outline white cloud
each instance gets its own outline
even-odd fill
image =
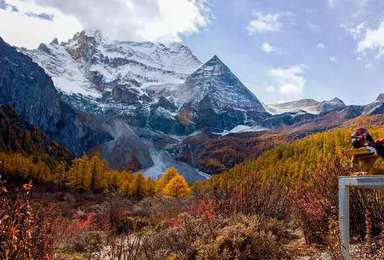
[[[263,33],[280,31],[282,26],[281,17],[283,16],[280,14],[273,14],[267,13],[255,12],[253,15],[254,17],[249,23],[247,28],[249,33],[250,34]]]
[[[287,100],[292,99],[299,98],[303,96],[306,80],[303,74],[303,66],[298,65],[294,65],[286,68],[276,68],[269,71],[269,74],[272,78],[273,84],[267,87],[267,92],[275,92],[278,94],[280,94],[282,99]]]
[[[329,62],[330,61],[334,63],[336,63],[337,59],[335,56],[330,56],[329,58]]]
[[[74,33],[81,30],[82,28],[81,24],[74,18],[63,14],[57,10],[52,8],[43,8],[35,4],[18,0],[7,0],[7,3],[17,7],[18,12],[13,12],[6,10],[0,10],[0,36],[2,37],[8,42],[14,45],[30,48],[35,48],[42,42],[49,42],[55,37],[61,40],[67,39],[73,36]],[[28,13],[48,13],[54,16],[53,21],[48,20],[28,15]]]
[[[320,42],[320,44],[319,42],[316,46],[316,48],[321,49],[325,49],[325,44]]]
[[[376,54],[376,57],[381,57],[384,53],[384,22],[382,22],[375,28],[371,28],[361,25],[357,26],[352,32],[354,36],[358,41],[356,52],[360,54],[366,54],[370,51]]]
[[[366,25],[364,22],[359,24],[353,28],[349,28],[345,26],[342,26],[344,29],[348,31],[352,35],[354,39],[358,39],[363,35],[361,34],[365,31]]]
[[[276,51],[276,49],[267,42],[265,42],[260,46],[262,47],[260,47],[263,52],[267,53],[271,53]]]
[[[23,35],[34,36],[28,41],[36,43],[37,39],[41,42],[53,34],[59,38],[64,38],[65,31],[71,31],[71,35],[80,29],[99,29],[113,38],[129,40],[174,41],[179,41],[182,35],[196,33],[202,28],[207,26],[211,18],[207,0],[111,0],[107,1],[93,0],[70,1],[56,0],[6,0],[11,4],[25,9],[24,12],[45,13],[53,14],[55,18],[50,24],[34,21],[38,19],[31,17],[22,17],[15,14],[12,16],[4,11],[0,13],[1,24],[0,25],[0,30],[2,34],[5,27],[13,27],[7,30],[8,38],[19,38],[23,37]],[[31,28],[39,28],[39,30],[31,30]],[[15,29],[14,35],[10,32]],[[38,24],[43,26],[33,26]]]

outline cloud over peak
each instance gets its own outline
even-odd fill
[[[207,0],[110,0],[106,1],[98,0],[83,0],[75,1],[53,0],[0,0],[0,31],[6,40],[15,45],[30,48],[36,48],[40,42],[48,42],[55,38],[66,40],[81,30],[98,29],[113,39],[137,41],[159,41],[164,42],[181,41],[182,36],[198,32],[209,24],[213,16]],[[31,28],[39,28],[39,30],[31,30]]]
[[[282,96],[283,99],[286,100],[299,98],[303,96],[306,80],[303,74],[303,66],[299,65],[293,65],[293,66],[282,68],[274,68],[269,71],[269,76],[273,79],[273,84],[267,87],[267,92],[274,92]]]
[[[205,0],[111,0],[107,1],[93,0],[70,1],[54,0],[26,0],[42,6],[54,8],[67,15],[75,17],[86,29],[99,29],[107,33],[114,38],[134,40],[169,41],[178,41],[183,34],[195,33],[208,24],[210,19],[210,12]]]

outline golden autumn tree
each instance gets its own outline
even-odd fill
[[[85,190],[93,190],[93,169],[92,161],[89,160],[88,157],[83,157],[82,160],[83,168],[82,166],[81,177],[81,188]]]
[[[99,154],[95,154],[91,159],[92,171],[92,186],[91,184],[92,190],[104,191],[107,187],[107,180],[106,173],[108,169],[106,164],[104,160],[101,159]]]
[[[151,178],[147,178],[146,182],[146,186],[147,194],[153,195],[154,193],[155,195],[156,189],[156,185],[155,180],[154,182]]]
[[[158,192],[162,192],[162,191],[165,187],[170,181],[171,180],[175,177],[179,175],[180,175],[177,170],[177,169],[173,167],[169,167],[162,176],[160,176],[156,182],[156,189]]]
[[[163,193],[168,196],[176,198],[183,198],[189,195],[191,191],[191,190],[188,184],[185,180],[183,176],[179,175],[178,175],[173,178],[170,181],[165,187],[163,190]]]
[[[143,174],[141,173],[137,173],[134,177],[134,178],[130,186],[130,192],[129,190],[130,195],[136,198],[143,198],[146,194],[146,180]]]
[[[66,167],[64,162],[60,162],[55,168],[54,170],[55,182],[57,184],[61,186],[65,184],[66,172]]]
[[[134,176],[128,172],[124,171],[117,176],[117,188],[119,193],[124,196],[129,196],[130,194],[131,183],[132,183],[135,178],[135,176]]]
[[[83,168],[83,162],[81,159],[78,159],[74,160],[71,167],[68,172],[67,179],[67,184],[71,187],[77,189],[81,189]]]

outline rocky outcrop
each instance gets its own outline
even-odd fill
[[[96,145],[111,139],[111,136],[106,133],[95,130],[86,125],[81,114],[77,113],[72,107],[62,101],[50,78],[32,59],[18,51],[6,43],[0,37],[0,104],[6,104],[13,105],[25,121],[38,127],[48,135],[59,143],[67,147],[74,153],[79,155]]]

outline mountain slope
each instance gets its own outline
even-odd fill
[[[36,160],[37,158],[42,160],[50,165],[55,161],[63,161],[70,163],[74,157],[72,153],[55,142],[52,141],[37,128],[24,121],[16,112],[16,111],[13,107],[6,105],[0,105],[0,151],[8,153],[20,153],[27,156],[34,156]]]
[[[172,43],[167,45],[159,43],[114,41],[107,38],[98,31],[82,31],[66,42],[60,43],[54,41],[47,45],[42,43],[37,50],[22,50],[43,67],[52,78],[57,88],[67,95],[76,94],[98,98],[105,92],[110,92],[116,85],[132,85],[132,87],[138,87],[144,84],[155,84],[176,82],[183,82],[188,74],[192,73],[201,63],[186,46],[176,43]]]
[[[261,115],[266,116],[267,114],[263,106],[252,92],[244,86],[241,82],[221,60],[216,55],[188,77],[183,85],[181,85],[173,95],[175,99],[182,100],[184,104],[181,111],[190,111],[192,120],[197,124],[197,128],[209,128],[229,130],[240,124],[253,123],[259,121]]]
[[[40,128],[46,134],[61,144],[67,147],[76,154],[81,154],[95,145],[110,139],[109,135],[103,132],[92,129],[84,122],[83,116],[75,111],[68,105],[62,101],[51,80],[44,70],[35,63],[27,56],[21,53],[6,43],[0,37],[0,104],[5,104],[14,105],[17,111],[25,121]]]
[[[376,99],[375,101],[365,106],[363,111],[362,114],[367,115],[372,115],[383,114],[384,112],[384,94],[380,94]]]

